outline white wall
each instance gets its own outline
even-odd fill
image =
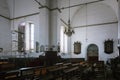
[[[73,58],[86,58],[86,54],[87,46],[90,44],[96,44],[98,46],[99,50],[99,60],[103,60],[105,61],[109,58],[113,58],[117,56],[118,56],[117,42],[118,36],[118,23],[106,24],[102,24],[103,23],[116,22],[118,21],[117,18],[116,10],[113,9],[115,8],[110,5],[108,5],[109,3],[106,4],[106,1],[102,1],[102,2],[93,3],[91,4],[87,4],[87,8],[86,9],[86,5],[83,5],[71,8],[71,24],[73,28],[74,26],[75,33],[71,38],[71,42],[68,44],[71,44],[71,49],[70,53],[67,53]],[[109,39],[113,39],[114,41],[114,52],[111,54],[106,54],[104,51],[104,41]],[[80,41],[82,43],[81,54],[77,55],[76,56],[73,52],[73,45],[75,41]],[[68,20],[68,9],[64,9],[61,14],[60,12],[58,16],[61,16],[57,19],[59,20],[61,18],[65,21],[67,22]],[[66,2],[62,2],[65,0],[62,0],[59,5],[61,7],[68,6],[67,1]],[[97,24],[101,24],[103,25],[97,25],[85,27],[79,27],[88,24],[87,25]],[[63,25],[61,22],[58,22],[58,28]],[[71,4],[71,5],[75,3],[73,3],[75,1],[71,0]],[[60,40],[58,37],[59,37],[59,32],[58,30],[58,35],[57,39]],[[78,0],[76,1],[80,2]],[[76,4],[78,4],[77,2]],[[86,40],[87,38],[87,42]]]
[[[120,39],[120,0],[118,0],[118,15],[119,13],[118,18],[118,39]],[[118,45],[119,47],[119,44]]]
[[[87,52],[88,51],[86,51],[89,44],[96,44],[98,46],[99,50],[99,60],[105,60],[109,58],[113,58],[117,56],[118,56],[117,41],[117,32],[118,28],[117,26],[119,25],[115,24],[111,24],[107,25],[93,26],[90,26],[92,27],[75,28],[75,35],[72,36],[72,40],[71,44],[72,52],[71,50],[72,54],[72,57],[75,58],[75,57],[80,58],[78,57],[86,58]],[[104,44],[105,40],[109,40],[107,39],[113,39],[114,43],[114,50],[112,54],[106,54],[104,51]],[[77,55],[73,54],[73,45],[75,41],[80,41],[82,43],[81,50],[81,54]],[[86,30],[87,28],[87,32]],[[77,35],[78,34],[80,35]]]
[[[6,0],[0,0],[0,14],[4,16],[9,17],[10,13],[9,15],[10,12],[9,11],[8,5]]]
[[[10,25],[10,21],[4,18],[0,17],[0,48],[3,48],[4,54],[2,55],[1,53],[0,55],[4,56],[9,53],[11,53],[11,34]]]
[[[7,0],[10,12],[10,16],[11,18],[15,17],[19,17],[25,15],[31,14],[34,13],[39,12],[39,8],[38,10],[39,5],[34,1],[36,0]]]
[[[4,56],[9,53],[11,53],[11,35],[10,24],[10,20],[0,16],[0,48],[3,48],[3,53],[5,54],[1,54],[0,52],[0,56]],[[6,0],[0,0],[0,15],[7,17],[9,17],[9,11],[8,6]]]
[[[117,36],[118,36],[117,32],[118,27],[117,23],[112,24],[98,25],[87,27],[81,27],[79,26],[86,25],[87,22],[87,25],[96,24],[98,24],[110,22],[114,22],[118,21],[117,18],[117,11],[115,6],[111,6],[113,5],[111,4],[116,5],[116,2],[113,3],[113,0],[112,0],[111,0],[110,5],[108,2],[110,1],[106,0],[108,1],[104,1],[96,3],[88,4],[86,9],[86,5],[76,6],[78,7],[71,8],[71,23],[72,27],[74,27],[75,30],[75,34],[71,37],[71,41],[68,43],[72,45],[68,47],[72,50],[67,54],[70,54],[72,58],[78,58],[83,57],[81,58],[86,58],[86,49],[89,44],[93,43],[98,45],[99,49],[99,59],[102,60],[107,60],[108,58],[112,58],[118,55],[117,44]],[[12,29],[17,29],[18,25],[23,22],[26,21],[32,21],[35,25],[35,43],[37,40],[40,44],[41,45],[57,45],[57,41],[58,43],[60,40],[60,34],[59,30],[63,23],[61,23],[60,18],[61,18],[67,22],[68,22],[68,9],[60,10],[63,12],[61,13],[57,12],[59,11],[53,11],[49,12],[48,9],[44,8],[39,10],[38,7],[40,6],[33,0],[15,0],[15,10],[13,10],[13,5],[14,7],[13,0],[7,0],[9,4],[10,13],[10,17],[13,18],[35,13],[40,12],[40,14],[35,15],[21,18],[17,19],[14,20],[14,26],[12,21],[11,24]],[[104,49],[104,41],[108,39],[113,39],[114,41],[114,53],[113,53],[109,55],[105,53],[104,52],[103,47]],[[57,6],[61,8],[64,7],[68,6],[68,0],[56,0],[51,0],[50,4],[51,8],[56,8]],[[74,41],[80,41],[82,44],[82,50],[80,55],[77,55],[73,54],[73,45]],[[81,2],[80,0],[71,0],[71,5],[79,4],[81,3],[85,3],[85,1]],[[44,5],[49,5],[49,0],[38,0]],[[33,53],[35,54],[30,54],[31,57],[39,56],[41,53]],[[95,1],[97,0],[93,0],[91,1]],[[75,27],[79,27],[77,28],[75,28]],[[86,40],[87,37],[87,42]],[[86,0],[88,1],[90,0]],[[13,13],[14,11],[14,15]]]
[[[21,17],[22,18],[15,19],[11,21],[11,28],[13,31],[18,29],[19,24],[20,24],[27,21],[32,21],[30,22],[34,23],[35,27],[35,34],[34,32],[35,36],[34,38],[35,42],[33,43],[36,43],[36,41],[39,42],[40,46],[43,45],[49,45],[49,10],[45,8],[39,9],[40,5],[39,7],[38,3],[35,2],[35,0],[7,0],[10,8],[9,9],[11,10],[10,15],[11,18]],[[38,53],[34,52],[34,53],[27,54],[26,57],[37,57],[43,53]],[[21,53],[19,53],[13,52],[12,55],[13,56],[21,57]],[[43,1],[40,0],[40,2],[44,5],[48,5],[48,1],[45,0]],[[34,15],[23,17],[20,16],[30,15],[28,14],[33,14],[35,13],[39,13]],[[14,47],[13,45],[13,49],[14,51]],[[17,40],[17,37],[16,38]],[[36,45],[35,46],[36,48]]]

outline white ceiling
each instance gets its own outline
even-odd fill
[[[115,12],[118,17],[118,4],[117,0],[103,0],[105,1],[99,0],[70,0],[70,6],[72,6],[82,4],[93,2],[99,1],[102,2],[107,5],[111,7]],[[58,0],[59,2],[58,8],[59,7],[60,8],[64,8],[69,6],[69,0]]]
[[[81,4],[93,2],[97,1],[101,1],[99,0],[70,0],[70,6]],[[62,7],[68,7],[69,5],[69,0],[59,0],[59,5],[57,6]],[[65,5],[65,3],[66,3],[66,4]]]
[[[87,3],[95,1],[101,1],[99,0],[70,0],[71,6],[72,5],[80,4]],[[69,0],[68,0],[68,1],[69,1]]]

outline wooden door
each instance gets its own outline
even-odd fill
[[[87,60],[90,61],[98,61],[98,46],[95,44],[90,44],[89,46],[88,44],[87,53]]]

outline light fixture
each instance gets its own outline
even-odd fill
[[[64,35],[65,34],[69,37],[73,36],[71,35],[74,34],[74,31],[72,27],[71,28],[70,19],[70,0],[69,1],[69,13],[68,18],[69,16],[68,23],[68,27],[65,27],[64,31]]]

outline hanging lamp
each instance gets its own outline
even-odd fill
[[[69,13],[68,17],[69,17],[68,21],[68,25],[67,26],[69,27],[65,27],[64,31],[64,35],[65,34],[69,37],[73,36],[71,35],[74,34],[74,31],[72,27],[71,26],[70,21],[71,23],[70,18],[70,0],[69,1]],[[63,20],[61,21],[65,23]]]

